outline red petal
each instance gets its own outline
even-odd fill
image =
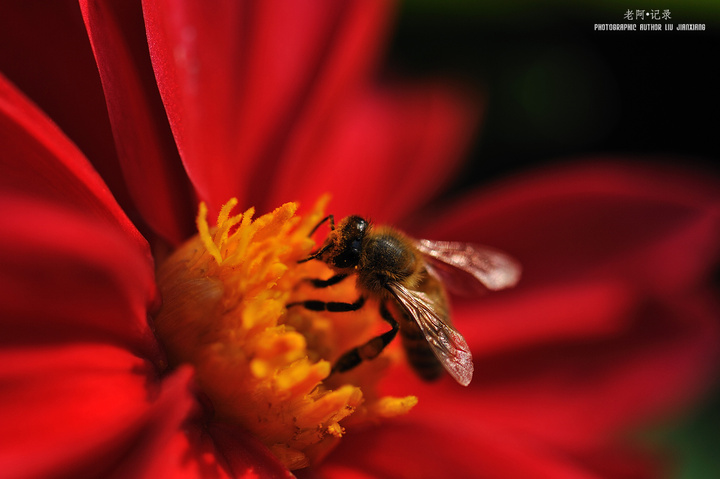
[[[486,426],[471,430],[458,423],[436,421],[408,423],[398,421],[384,427],[348,434],[336,449],[320,467],[315,476],[309,473],[306,477],[333,478],[377,478],[381,477],[406,478],[474,477],[505,479],[510,478],[586,479],[603,477],[577,463],[575,458],[541,443]],[[634,477],[648,477],[646,474]]]
[[[216,448],[227,462],[234,477],[251,479],[260,477],[265,478],[289,479],[295,477],[272,454],[264,445],[244,431],[222,423],[214,423],[208,428]]]
[[[476,356],[483,354],[488,355],[510,351],[543,343],[609,337],[622,332],[632,322],[632,314],[638,307],[639,298],[634,290],[620,280],[597,280],[577,283],[567,283],[541,288],[534,288],[524,292],[505,291],[492,293],[476,301],[454,299],[453,304],[453,315],[457,324]]]
[[[192,232],[192,207],[189,195],[189,186],[170,132],[154,79],[143,31],[142,11],[139,3],[95,0],[81,0],[80,5],[100,73],[121,164],[130,192],[143,217],[155,232],[177,244]]]
[[[78,150],[41,112],[15,89],[5,78],[0,75],[0,144],[2,148],[2,158],[0,162],[0,189],[17,191],[83,211],[97,220],[120,231],[150,258],[147,243],[123,212],[116,202],[105,184]]]
[[[439,238],[478,241],[508,250],[520,258],[525,275],[516,289],[495,293],[474,302],[456,302],[456,323],[475,354],[476,375],[470,389],[460,392],[450,380],[440,389],[397,380],[395,394],[416,393],[422,398],[416,412],[438,420],[463,421],[466,428],[482,428],[489,424],[570,447],[591,444],[657,416],[673,412],[707,387],[720,354],[720,333],[715,319],[720,309],[702,285],[718,257],[718,180],[677,169],[668,170],[614,165],[572,168],[515,182],[475,198],[463,207],[449,212],[431,232]],[[457,412],[463,418],[440,418]]]
[[[83,152],[98,170],[122,206],[128,206],[129,200],[118,162],[100,80],[77,2],[73,0],[57,0],[43,4],[21,0],[5,0],[0,3],[0,46],[0,71],[37,104]]]
[[[432,198],[457,171],[462,153],[476,122],[478,103],[462,92],[452,90],[449,85],[406,86],[363,92],[330,122],[323,123],[322,127],[299,134],[287,160],[280,167],[277,189],[270,204],[299,199],[305,205],[312,205],[321,194],[328,191],[332,193],[331,211],[339,217],[354,214],[369,215],[374,221],[395,223]]]
[[[167,441],[162,443],[158,441],[154,450],[145,452],[144,467],[135,469],[124,477],[142,477],[201,478],[211,477],[255,479],[259,478],[278,479],[288,479],[294,477],[269,451],[266,447],[242,430],[236,430],[227,425],[214,423],[207,429],[201,423],[201,417],[197,420],[185,421],[182,427],[167,427],[168,434]]]
[[[206,432],[196,419],[184,423],[172,430],[168,429],[169,434],[165,443],[161,444],[152,452],[152,456],[143,461],[144,467],[138,467],[133,473],[122,477],[152,477],[180,479],[189,478],[203,478],[210,477],[219,479],[234,478],[221,455],[217,453],[211,437]]]
[[[231,196],[238,196],[243,204],[261,197],[276,172],[276,168],[298,125],[316,118],[327,119],[329,111],[345,93],[353,90],[364,78],[375,55],[388,5],[384,2],[365,2],[340,3],[329,0],[325,2],[233,2],[209,3],[167,0],[143,3],[152,61],[160,90],[183,161],[201,199],[209,201],[211,208],[217,208]]]
[[[147,322],[148,307],[156,300],[153,266],[139,249],[118,231],[93,217],[40,199],[29,199],[19,196],[1,195],[3,217],[0,227],[0,299],[1,344],[52,343],[92,339],[125,347],[145,357],[157,358],[157,345]]]
[[[56,346],[40,346],[3,349],[0,353],[0,390],[0,413],[3,430],[0,436],[0,463],[4,475],[11,477],[48,477],[52,475],[72,477],[106,477],[111,473],[126,477],[138,477],[134,472],[145,469],[144,464],[154,462],[153,456],[172,432],[177,432],[193,405],[193,399],[188,393],[189,371],[180,372],[167,380],[161,390],[157,385],[148,385],[148,374],[153,370],[147,363],[127,352],[111,346],[75,343]]]
[[[190,392],[191,386],[190,382],[191,372],[188,366],[177,371],[171,376],[163,381],[162,388],[139,420],[131,435],[126,436],[124,445],[115,452],[121,454],[116,461],[107,461],[104,467],[109,467],[115,477],[182,478],[204,478],[211,477],[220,479],[238,477],[230,472],[227,465],[214,446],[211,439],[205,432],[198,406]],[[258,465],[263,466],[262,462],[258,459]]]
[[[456,206],[436,221],[427,221],[433,226],[422,233],[437,238],[480,242],[505,250],[519,259],[524,269],[520,288],[546,285],[550,282],[585,275],[623,274],[661,290],[672,290],[697,280],[712,264],[718,255],[720,180],[679,168],[662,168],[650,165],[595,164],[556,170],[506,182],[477,195]]]
[[[703,296],[659,303],[619,295],[610,287],[583,290],[575,285],[568,288],[567,306],[553,299],[548,304],[519,296],[522,306],[508,306],[509,312],[502,312],[497,305],[487,309],[477,308],[473,322],[458,316],[458,327],[464,334],[474,354],[475,375],[469,389],[460,388],[449,377],[436,384],[422,383],[403,368],[396,368],[384,383],[384,393],[396,395],[415,394],[421,399],[412,414],[430,420],[462,424],[461,428],[471,430],[494,427],[573,450],[591,448],[615,435],[677,411],[707,389],[720,357],[720,328],[716,322],[718,301]],[[516,332],[523,322],[536,330],[524,336]],[[499,334],[502,320],[509,320],[509,332]],[[578,307],[582,298],[588,300],[583,311]],[[545,327],[533,325],[544,321],[550,324]],[[617,302],[608,308],[604,300]]]
[[[577,445],[590,442],[675,412],[705,391],[714,376],[720,350],[720,334],[716,321],[718,305],[696,300],[683,304],[647,304],[634,314],[635,321],[621,333],[611,337],[590,338],[571,342],[555,341],[503,355],[477,357],[477,363],[480,368],[474,382],[476,399],[471,407],[481,409],[484,416],[502,421],[506,427],[528,432],[556,442]]]

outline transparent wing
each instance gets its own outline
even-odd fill
[[[450,292],[467,295],[474,295],[485,290],[479,286],[492,290],[498,290],[514,286],[519,280],[521,273],[521,268],[518,262],[506,254],[494,249],[476,244],[459,242],[437,241],[423,239],[414,241],[415,247],[424,255],[428,272],[442,281]]]
[[[468,385],[472,378],[474,369],[471,354],[468,346],[462,335],[446,322],[438,313],[430,297],[424,293],[410,290],[397,283],[390,283],[389,288],[402,306],[418,324],[434,354],[444,367],[458,383],[464,386]]]

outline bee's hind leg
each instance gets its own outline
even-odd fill
[[[371,360],[377,357],[394,338],[399,330],[398,322],[394,319],[387,307],[384,301],[380,303],[380,313],[383,319],[391,325],[392,329],[368,341],[363,345],[356,347],[342,355],[336,362],[333,367],[331,373],[341,373],[352,369],[364,361]]]

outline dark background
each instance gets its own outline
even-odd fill
[[[558,161],[583,161],[590,157],[642,158],[675,163],[698,163],[715,168],[720,154],[717,137],[720,130],[718,102],[720,51],[720,2],[637,2],[637,6],[612,2],[574,6],[560,2],[541,6],[516,0],[499,7],[468,0],[445,1],[415,0],[401,3],[387,61],[390,72],[409,77],[450,76],[476,86],[486,94],[486,109],[464,173],[454,186],[455,192],[517,171]],[[707,31],[640,31],[632,32],[593,31],[596,23],[652,23],[624,20],[627,9],[670,10],[671,19],[655,23],[704,23]]]
[[[687,0],[622,2],[594,0],[573,3],[558,1],[538,5],[530,1],[514,0],[497,5],[469,0],[409,0],[401,4],[386,61],[389,74],[414,78],[447,76],[465,81],[484,93],[486,104],[482,122],[463,171],[446,195],[452,196],[514,173],[560,162],[578,162],[607,157],[663,163],[689,164],[720,173],[719,119],[720,57],[720,1]],[[647,432],[647,440],[672,449],[681,464],[679,479],[707,479],[720,477],[720,460],[716,454],[720,438],[720,394],[716,393],[679,420]],[[625,20],[626,10],[670,10],[671,18],[656,23],[703,23],[706,31],[640,31],[630,32],[594,31],[594,23],[654,23]]]

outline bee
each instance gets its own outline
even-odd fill
[[[487,247],[467,243],[410,239],[399,231],[389,227],[376,227],[360,216],[347,216],[335,226],[334,215],[329,215],[318,223],[310,233],[311,237],[323,223],[329,221],[330,232],[320,248],[298,263],[314,260],[323,261],[335,272],[329,279],[307,279],[315,288],[323,288],[336,284],[351,275],[356,275],[356,287],[362,295],[354,302],[328,302],[309,300],[290,303],[288,307],[301,306],[314,311],[345,312],[361,309],[368,297],[378,301],[381,317],[391,326],[390,330],[343,354],[333,366],[332,372],[342,373],[378,356],[399,331],[409,363],[423,380],[436,380],[445,369],[460,385],[467,386],[470,382],[474,371],[471,353],[463,336],[452,326],[445,287],[454,292],[474,294],[486,290],[497,290],[513,286],[519,281],[520,268],[517,262],[503,253]]]

